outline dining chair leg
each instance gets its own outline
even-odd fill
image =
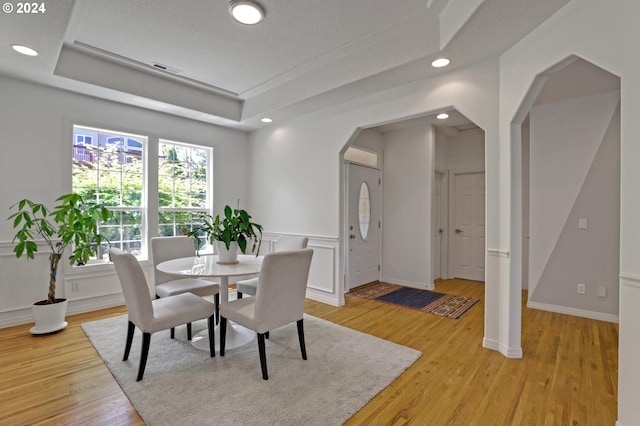
[[[143,338],[141,355],[139,367],[138,374],[136,381],[141,381],[143,377],[147,359],[150,345],[151,333],[143,333]]]
[[[220,297],[219,293],[217,293],[214,295],[215,315],[215,323],[216,325],[219,324],[220,320],[220,310],[219,312]]]
[[[186,324],[187,328],[187,337],[188,341],[191,341],[192,339],[192,324],[190,323],[188,323]]]
[[[307,358],[305,342],[304,334],[303,319],[301,319],[297,321],[297,327],[300,346],[301,351],[303,360],[307,360]]]
[[[175,328],[172,327],[170,330],[170,338],[173,339],[175,338]],[[160,295],[159,297],[156,293],[156,299],[160,299]],[[190,340],[192,339],[187,339]]]
[[[214,332],[215,334],[214,328],[215,314],[213,315],[207,319],[208,327],[208,332],[210,351],[210,355],[211,357],[215,357],[215,339]]]
[[[257,333],[259,352],[260,361],[263,379],[268,380],[267,366],[266,361],[265,336],[265,333]]]
[[[227,319],[221,316],[220,321],[220,355],[223,356],[225,355],[226,333],[227,323]]]
[[[129,356],[133,338],[134,334],[135,326],[130,320],[128,323],[128,327],[126,341],[125,349],[124,354],[123,361],[127,360]]]

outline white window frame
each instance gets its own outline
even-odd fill
[[[213,202],[213,178],[212,174],[213,154],[213,148],[205,146],[161,138],[158,141],[158,152],[157,181],[159,187],[160,175],[160,168],[159,164],[160,154],[160,144],[167,144],[203,150],[207,152],[206,175],[206,191],[205,207],[185,207],[181,208],[177,207],[161,207],[158,201],[158,211],[157,213],[158,221],[161,213],[176,213],[178,212],[193,213],[212,214]],[[211,247],[203,247],[203,252],[212,251]],[[158,222],[158,232],[160,231],[160,225]],[[157,188],[159,198],[160,189]]]

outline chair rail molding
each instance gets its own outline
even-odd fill
[[[493,257],[509,258],[510,256],[510,251],[508,250],[495,249],[491,248],[487,248],[487,255]]]

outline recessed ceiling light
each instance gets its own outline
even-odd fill
[[[265,117],[260,120],[264,123],[271,123],[273,120],[272,119],[268,117]]]
[[[450,116],[446,113],[441,113],[437,115],[436,118],[442,120],[446,119]]]
[[[431,64],[432,66],[438,68],[447,66],[450,62],[450,60],[446,58],[439,58],[431,62]]]
[[[33,49],[26,46],[15,44],[11,46],[16,52],[29,56],[37,56],[38,52]]]
[[[232,0],[229,4],[229,11],[234,19],[242,24],[251,25],[257,24],[263,20],[265,15],[265,9],[258,3],[251,0]]]

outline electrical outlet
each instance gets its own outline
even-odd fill
[[[79,283],[77,282],[72,282],[72,291],[75,292],[79,291]]]
[[[586,294],[586,288],[585,284],[581,283],[577,284],[577,293],[580,294]]]
[[[603,286],[599,286],[598,289],[598,296],[602,298],[606,298],[607,292],[607,288]]]
[[[583,219],[579,219],[578,228],[581,229],[587,229],[587,219],[585,218],[581,218]]]

